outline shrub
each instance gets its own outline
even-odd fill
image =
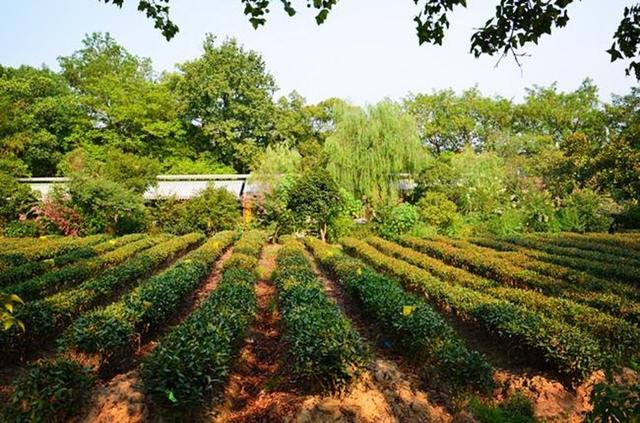
[[[407,203],[402,203],[391,208],[387,208],[383,209],[377,219],[379,223],[378,226],[378,231],[385,237],[395,239],[411,231],[417,224],[419,220],[419,215],[416,207]]]
[[[580,380],[601,364],[603,358],[599,343],[583,332],[569,325],[545,317],[526,308],[465,287],[445,283],[428,272],[410,264],[385,255],[362,241],[347,238],[341,241],[347,249],[364,258],[378,268],[400,279],[408,287],[418,290],[428,296],[430,300],[447,308],[462,316],[466,316],[495,333],[541,357],[564,375]]]
[[[309,388],[314,389],[318,387],[332,389],[342,387],[352,379],[366,362],[367,356],[367,349],[360,337],[340,310],[327,296],[321,283],[304,254],[304,247],[297,241],[289,240],[278,254],[274,281],[278,289],[278,297],[284,329],[283,339],[288,347],[287,361],[296,377],[310,384]]]
[[[48,233],[56,233],[68,236],[79,236],[82,226],[82,220],[80,215],[74,210],[66,206],[59,201],[49,199],[45,199],[37,205],[32,208],[31,213],[35,216],[35,220],[42,227],[46,228]]]
[[[35,198],[29,186],[18,182],[13,176],[0,171],[0,204],[0,227],[4,227],[9,222],[15,220],[22,214],[28,211],[35,202]]]
[[[469,385],[482,389],[492,386],[492,369],[488,362],[478,353],[467,350],[462,340],[444,320],[420,297],[406,292],[394,281],[366,266],[360,261],[347,256],[339,250],[312,238],[306,238],[306,242],[316,257],[360,303],[364,312],[378,323],[386,335],[393,339],[399,351],[425,369],[425,378],[431,382],[436,378],[456,387]]]
[[[234,229],[240,221],[240,204],[237,198],[227,190],[223,188],[215,188],[211,186],[201,192],[198,196],[186,201],[179,201],[175,199],[161,200],[156,204],[156,223],[160,230],[176,234],[183,234],[197,231],[208,234],[212,234],[216,232]]]
[[[426,224],[437,227],[443,234],[453,234],[461,218],[457,211],[457,205],[449,200],[445,194],[437,192],[428,192],[416,203],[421,220]]]
[[[31,300],[44,297],[62,289],[72,287],[93,276],[110,266],[118,265],[141,251],[154,245],[163,239],[158,237],[150,238],[146,237],[136,238],[140,235],[136,234],[123,237],[117,240],[108,241],[108,245],[113,245],[116,249],[93,259],[63,266],[58,269],[53,269],[41,275],[6,288],[11,292],[15,293],[26,300]],[[31,264],[34,268],[39,269],[37,265]],[[66,256],[61,256],[64,260]]]
[[[57,199],[80,214],[83,222],[82,229],[83,234],[101,233],[105,232],[117,234],[123,234],[144,231],[147,225],[147,215],[142,196],[124,188],[117,183],[105,179],[81,177],[74,177],[65,191],[60,191],[55,194]]]
[[[559,225],[556,218],[556,211],[549,194],[546,192],[541,192],[533,190],[525,195],[519,205],[522,211],[524,229],[533,232],[555,232],[559,230]]]
[[[25,373],[14,382],[15,389],[10,398],[5,414],[6,421],[65,421],[73,415],[82,405],[89,395],[93,382],[88,370],[76,362],[65,359],[56,359],[37,362],[29,366]]]
[[[155,246],[119,265],[110,268],[98,276],[84,282],[74,289],[67,290],[40,300],[29,302],[16,310],[16,317],[23,321],[28,330],[24,333],[18,333],[14,331],[6,332],[0,338],[0,348],[3,353],[11,353],[29,346],[35,345],[54,336],[67,326],[76,317],[81,313],[95,306],[101,301],[114,296],[159,267],[172,258],[196,244],[201,243],[204,237],[200,234],[191,234],[169,240]]]
[[[133,350],[136,340],[143,334],[165,322],[174,313],[185,298],[208,274],[214,262],[232,242],[235,235],[231,232],[221,232],[194,251],[188,254],[175,265],[159,274],[144,281],[131,292],[120,300],[104,308],[85,314],[78,319],[65,331],[60,340],[60,344],[66,349],[90,353],[99,353],[104,360],[114,357],[122,357]]]
[[[297,180],[291,188],[288,198],[287,207],[292,213],[298,229],[308,230],[312,233],[318,235],[325,240],[329,225],[339,216],[343,209],[343,199],[335,182],[326,170],[316,169],[307,173]]]
[[[563,230],[577,232],[599,232],[608,230],[613,220],[604,210],[604,199],[599,194],[592,190],[588,189],[576,190],[565,199],[564,206],[560,212],[560,224]]]
[[[38,235],[40,231],[40,228],[37,222],[32,221],[28,220],[17,220],[9,223],[4,231],[4,236],[14,238],[34,237]]]
[[[230,373],[234,355],[250,323],[254,319],[257,308],[256,298],[253,285],[257,279],[256,272],[234,267],[225,267],[218,287],[205,300],[200,308],[196,310],[181,324],[172,331],[160,342],[159,346],[144,359],[141,369],[141,378],[149,396],[155,404],[168,411],[184,411],[203,404],[209,394],[222,390]],[[267,235],[258,231],[252,231],[244,234],[238,243],[242,245],[243,239],[251,239],[250,244],[261,235],[263,244]],[[261,252],[257,251],[253,259]]]

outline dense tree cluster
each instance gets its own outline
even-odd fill
[[[363,109],[334,97],[311,106],[296,92],[276,100],[277,85],[259,53],[246,50],[234,40],[219,41],[207,35],[201,56],[177,66],[176,72],[157,74],[148,59],[131,54],[106,33],[86,36],[79,51],[59,59],[61,71],[23,66],[18,68],[0,67],[0,177],[3,181],[0,225],[7,226],[19,216],[63,223],[61,232],[125,232],[150,226],[181,233],[195,228],[188,213],[209,207],[210,201],[195,202],[191,208],[162,204],[149,210],[140,196],[160,172],[177,174],[250,172],[263,191],[255,203],[258,218],[285,231],[308,228],[333,237],[353,230],[353,217],[378,222],[383,233],[414,231],[416,225],[426,225],[442,233],[545,231],[606,229],[613,215],[628,225],[637,220],[640,191],[640,88],[603,104],[595,84],[587,79],[573,92],[562,92],[555,86],[530,88],[522,102],[482,95],[476,87],[458,94],[451,90],[411,94],[397,103],[389,99]],[[14,181],[16,176],[73,176],[73,183],[57,191],[49,203],[40,203]],[[334,208],[330,212],[297,200],[307,194],[322,195],[307,182],[322,180]],[[212,200],[227,207],[219,211],[235,221],[237,210],[226,201]],[[209,216],[203,216],[198,228],[209,231]],[[27,227],[14,227],[15,233],[31,232]]]

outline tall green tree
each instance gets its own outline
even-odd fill
[[[169,85],[155,75],[150,59],[137,57],[120,45],[107,33],[94,33],[85,37],[82,48],[68,56],[59,58],[62,74],[77,93],[92,122],[90,129],[81,135],[82,142],[105,146],[115,147],[126,152],[134,152],[138,154],[160,156],[168,154],[175,145],[183,140],[184,128],[177,115],[178,105],[176,100],[169,89]]]
[[[404,173],[413,174],[419,170],[427,155],[427,150],[423,147],[417,132],[415,120],[397,104],[390,101],[384,101],[366,109],[346,105],[337,107],[335,120],[336,124],[334,133],[328,137],[325,143],[325,150],[328,160],[327,169],[339,185],[357,198],[362,198],[371,204],[387,203],[398,197],[398,181]]]
[[[256,155],[268,145],[273,136],[275,107],[272,98],[276,88],[274,79],[267,71],[262,57],[254,51],[247,51],[233,39],[227,40],[217,45],[215,36],[208,34],[203,44],[203,53],[201,57],[179,65],[182,75],[175,86],[181,98],[184,115],[189,123],[188,136],[198,151],[208,151],[216,154],[222,163],[233,165],[238,172],[247,172]]]
[[[36,68],[25,66],[10,68],[0,66],[0,158],[16,161],[25,165],[32,176],[50,176],[55,175],[57,165],[65,154],[76,146],[75,135],[88,126],[88,120],[78,97],[70,88],[62,76],[46,68]]]

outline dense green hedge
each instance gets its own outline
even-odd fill
[[[113,243],[117,247],[114,251],[109,251],[96,258],[66,265],[20,283],[6,287],[6,291],[17,295],[26,301],[44,297],[65,288],[72,287],[89,278],[96,275],[99,271],[113,265],[119,264],[137,253],[169,238],[165,236],[150,238],[142,235],[138,240],[128,243]]]
[[[25,324],[27,330],[23,333],[16,329],[6,332],[0,332],[0,347],[4,355],[26,347],[33,346],[54,336],[81,313],[92,308],[101,302],[125,290],[141,278],[147,276],[165,263],[193,246],[202,242],[204,236],[200,234],[190,234],[184,236],[171,239],[155,246],[119,265],[107,270],[99,276],[84,282],[76,288],[61,292],[44,299],[27,303],[16,310],[15,316]]]
[[[587,272],[599,277],[611,278],[640,285],[640,262],[634,259],[622,257],[615,255],[599,252],[584,251],[576,248],[562,247],[521,237],[507,237],[503,240],[522,248],[517,248],[517,250],[531,257],[544,261],[576,269]]]
[[[602,364],[603,358],[600,344],[590,336],[582,331],[567,324],[550,319],[520,306],[465,287],[448,284],[436,278],[426,271],[403,261],[385,255],[366,243],[352,238],[346,238],[341,242],[348,250],[369,261],[376,267],[402,280],[409,287],[424,293],[430,300],[456,312],[460,316],[469,318],[517,346],[537,355],[549,364],[556,368],[558,372],[574,379],[580,380]]]
[[[608,292],[591,292],[595,290],[617,289],[620,285],[598,280],[583,273],[552,264],[544,263],[527,256],[509,253],[502,254],[481,248],[472,248],[467,241],[453,241],[457,246],[451,245],[447,242],[426,240],[413,237],[403,237],[400,242],[405,245],[442,260],[447,263],[511,286],[519,286],[539,290],[548,295],[564,297],[596,308],[637,324],[640,320],[640,308],[637,303]],[[625,291],[633,291],[631,287],[625,286]],[[473,239],[474,243],[480,241]]]
[[[200,308],[194,311],[187,319],[164,338],[157,347],[145,359],[141,367],[141,377],[149,398],[162,409],[170,411],[185,411],[195,406],[200,406],[211,393],[223,391],[236,353],[245,334],[257,311],[256,297],[253,285],[257,279],[257,272],[226,266],[216,291],[209,295]],[[265,233],[251,231],[244,234],[236,244],[242,245],[249,239],[255,241],[260,239],[265,243]],[[260,255],[260,250],[254,249],[255,256]]]
[[[72,237],[64,237],[42,240],[42,242],[35,245],[31,245],[26,248],[17,250],[11,250],[0,253],[0,263],[4,263],[13,266],[17,266],[34,261],[49,259],[59,255],[63,255],[76,249],[97,244],[109,238],[105,235],[93,235],[84,238]]]
[[[310,384],[311,389],[323,388],[333,389],[344,385],[349,382],[366,363],[368,351],[362,339],[338,307],[328,298],[323,286],[304,254],[304,247],[297,241],[289,240],[279,252],[276,260],[277,264],[274,279],[278,292],[278,302],[281,312],[283,328],[283,339],[287,347],[287,363],[296,377]]]
[[[569,240],[579,242],[585,242],[591,245],[596,244],[604,246],[609,246],[621,250],[631,252],[637,255],[640,255],[640,238],[637,233],[617,233],[613,234],[605,233],[585,233],[587,234],[570,233],[562,233],[563,237]],[[580,244],[576,244],[577,247]]]
[[[493,257],[498,257],[520,267],[554,279],[561,279],[569,283],[563,290],[576,290],[595,291],[605,293],[609,293],[636,300],[640,300],[640,290],[630,284],[613,280],[609,278],[601,278],[580,270],[541,260],[527,254],[527,248],[518,246],[505,241],[493,238],[474,238],[470,242],[459,240],[448,241],[457,247],[469,250],[475,250],[486,257],[487,253]]]
[[[306,238],[306,243],[323,266],[331,272],[353,297],[357,299],[366,315],[376,321],[386,335],[397,342],[397,349],[411,360],[424,366],[426,379],[432,384],[439,380],[454,387],[470,386],[481,389],[492,386],[492,367],[481,354],[467,349],[461,339],[436,311],[418,296],[406,292],[394,281],[366,266],[359,260],[350,257],[339,250],[315,238]]]
[[[541,241],[563,247],[567,247],[575,249],[579,249],[591,252],[597,252],[633,259],[640,261],[640,244],[637,244],[635,249],[628,244],[624,239],[618,236],[614,244],[590,239],[583,235],[570,233],[561,233],[559,234],[531,234],[528,237],[537,241]]]
[[[392,255],[428,271],[435,276],[445,281],[450,282],[489,294],[493,297],[506,300],[526,307],[550,318],[566,322],[592,334],[613,352],[619,352],[624,355],[631,353],[638,353],[637,349],[640,336],[640,329],[636,326],[623,320],[611,316],[596,309],[565,299],[550,297],[538,292],[502,286],[496,282],[479,277],[462,269],[447,265],[441,261],[378,237],[371,237],[366,240],[385,254]]]
[[[61,422],[66,421],[79,411],[89,394],[93,379],[88,369],[73,361],[63,358],[52,360],[44,360],[31,364],[22,375],[13,384],[14,389],[9,400],[3,408],[3,421],[12,422]]]
[[[195,289],[209,273],[214,263],[231,244],[235,236],[233,232],[228,231],[217,234],[200,247],[188,254],[176,264],[167,270],[143,282],[130,293],[120,300],[104,308],[85,314],[75,321],[64,333],[60,340],[60,345],[66,350],[72,350],[88,353],[99,353],[104,361],[114,357],[121,357],[131,353],[138,339],[146,332],[154,329],[167,321],[176,311],[187,295]]]

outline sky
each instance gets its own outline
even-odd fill
[[[569,6],[569,25],[523,50],[530,55],[522,59],[523,67],[519,68],[511,58],[505,59],[496,67],[497,57],[474,58],[469,52],[471,34],[490,17],[498,0],[470,0],[468,9],[457,9],[450,17],[451,25],[442,46],[418,45],[413,18],[419,10],[411,0],[340,0],[322,26],[315,25],[313,10],[306,9],[305,0],[292,0],[300,12],[291,19],[281,9],[280,0],[274,0],[266,26],[254,31],[243,12],[241,0],[170,0],[172,20],[180,26],[180,32],[168,43],[152,23],[136,10],[137,0],[126,0],[122,9],[93,0],[5,0],[0,17],[0,64],[12,66],[24,64],[58,69],[56,57],[68,55],[80,47],[85,34],[98,31],[109,32],[117,41],[134,54],[152,59],[156,71],[173,70],[175,64],[198,57],[201,53],[205,34],[210,32],[221,38],[234,37],[247,48],[260,52],[279,87],[278,96],[296,90],[312,103],[331,97],[340,97],[361,105],[374,103],[384,98],[399,99],[411,93],[427,93],[437,90],[451,88],[458,92],[475,86],[486,95],[498,95],[519,101],[533,85],[546,86],[555,82],[560,90],[575,90],[586,77],[592,78],[599,87],[602,100],[609,101],[611,94],[624,94],[637,84],[634,78],[625,76],[625,63],[610,63],[607,53],[624,8],[636,0],[584,0]]]

